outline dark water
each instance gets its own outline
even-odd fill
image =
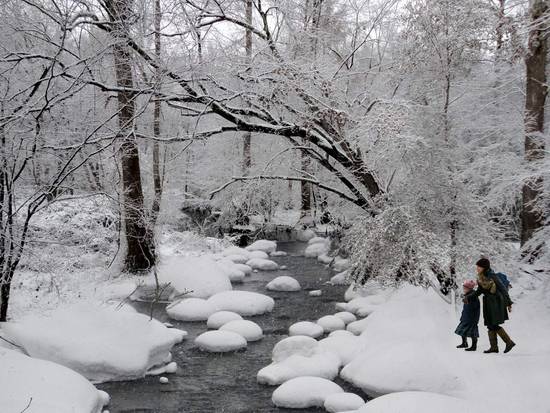
[[[297,256],[304,249],[305,243],[279,243],[279,249],[289,252],[289,256],[273,258],[281,265],[287,265],[287,269],[274,272],[257,272],[246,278],[244,284],[235,284],[233,289],[259,292],[272,296],[276,303],[272,313],[249,318],[262,326],[265,336],[261,341],[250,343],[245,351],[227,354],[213,354],[200,351],[193,344],[194,338],[206,330],[206,322],[192,323],[169,320],[164,310],[164,305],[156,305],[154,315],[161,321],[169,321],[176,327],[188,331],[188,338],[172,350],[173,359],[178,365],[178,373],[165,375],[171,381],[167,384],[160,384],[158,375],[134,381],[106,383],[97,386],[111,395],[111,402],[109,409],[111,413],[134,412],[164,413],[189,412],[265,413],[270,412],[296,412],[292,410],[276,408],[271,401],[271,395],[276,387],[260,385],[256,382],[256,373],[263,367],[269,364],[273,346],[286,336],[290,325],[299,320],[315,320],[321,316],[335,312],[334,303],[342,300],[345,288],[325,285],[332,273],[314,259]],[[273,292],[264,289],[267,282],[279,275],[289,275],[298,279],[303,291],[293,293]],[[337,379],[337,383],[347,391],[355,392],[367,399],[360,391]],[[323,289],[323,295],[319,297],[308,297],[308,290]],[[149,313],[149,304],[139,303],[138,310]],[[319,409],[304,409],[300,412],[319,412]]]

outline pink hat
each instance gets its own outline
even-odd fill
[[[464,281],[463,286],[464,287],[467,289],[471,290],[475,288],[477,284],[475,280],[469,279],[471,280],[468,280]]]

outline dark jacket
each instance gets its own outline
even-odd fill
[[[507,307],[513,304],[509,296],[507,288],[502,283],[499,278],[492,270],[488,270],[485,275],[487,277],[493,280],[496,285],[496,292],[493,294],[488,290],[483,289],[480,284],[475,292],[476,297],[483,294],[483,310],[484,324],[489,327],[497,326],[504,323],[508,319],[508,314]]]
[[[464,296],[463,304],[463,308],[460,320],[461,323],[468,324],[476,325],[479,323],[480,313],[480,305],[478,297],[476,291],[472,290]]]

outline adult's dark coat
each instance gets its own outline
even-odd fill
[[[483,312],[484,324],[488,327],[495,327],[503,323],[509,319],[508,314],[507,307],[513,304],[509,296],[507,289],[492,270],[488,270],[485,274],[486,277],[494,281],[496,287],[496,291],[494,294],[489,291],[478,284],[478,288],[475,292],[475,296],[483,295]]]

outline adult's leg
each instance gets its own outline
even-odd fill
[[[496,326],[492,325],[488,326],[488,333],[490,345],[490,348],[484,351],[484,353],[497,353],[499,352],[497,339],[497,331],[499,327],[498,325]]]
[[[511,339],[507,333],[503,328],[499,326],[499,327],[496,331],[496,332],[501,338],[505,343],[506,345],[504,352],[504,353],[508,353],[515,345],[515,344]]]

